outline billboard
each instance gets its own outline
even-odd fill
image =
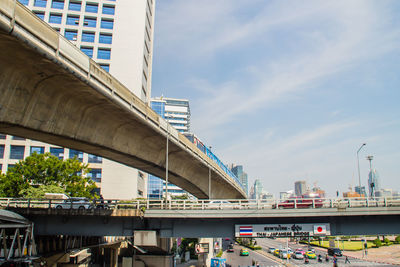
[[[239,225],[235,225],[235,237],[253,237],[251,238],[260,237],[294,237],[317,236],[321,236],[330,235],[330,223],[316,223],[314,224],[253,224]]]

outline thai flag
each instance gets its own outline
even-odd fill
[[[240,226],[239,229],[239,235],[242,236],[251,236],[253,235],[253,231],[252,226]]]

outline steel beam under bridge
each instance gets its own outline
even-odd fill
[[[163,237],[234,237],[235,224],[299,224],[310,223],[314,224],[329,223],[331,235],[357,235],[400,234],[400,210],[396,208],[362,208],[346,212],[342,212],[335,209],[326,209],[326,212],[305,210],[277,211],[268,210],[264,211],[257,210],[235,211],[235,215],[229,215],[217,210],[202,217],[199,211],[191,211],[193,215],[179,211],[175,211],[175,216],[151,213],[146,211],[144,215],[112,216],[106,212],[89,215],[65,212],[63,215],[31,213],[24,215],[34,222],[36,234],[45,235],[57,235],[62,234],[91,236],[89,235],[132,236],[134,230],[155,230]]]
[[[224,167],[211,160],[193,144],[154,112],[128,89],[67,40],[16,0],[0,0],[0,101],[0,132],[28,138],[79,150],[98,155],[142,170],[162,178],[166,177],[166,140],[169,135],[169,181],[199,198],[244,198],[246,194],[238,182],[223,171]],[[211,196],[209,196],[209,173],[211,173]]]

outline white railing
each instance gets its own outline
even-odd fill
[[[242,199],[206,200],[145,200],[147,199],[127,201],[115,200],[93,200],[79,201],[57,200],[22,199],[12,198],[0,198],[0,208],[48,209],[79,209],[94,210],[99,209],[114,210],[114,209],[127,210],[216,210],[267,209],[313,209],[336,208],[339,210],[351,208],[374,207],[387,207],[400,206],[400,197],[383,197],[379,198],[345,198],[323,199],[316,198],[302,199],[290,199],[282,200],[270,199],[266,200]]]

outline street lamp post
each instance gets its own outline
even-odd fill
[[[361,182],[360,173],[359,158],[359,153],[362,148],[367,144],[365,143],[363,143],[357,151],[357,156],[358,170],[359,186],[359,193],[361,197]]]
[[[168,172],[168,164],[169,158],[168,160],[169,148],[169,125],[167,125],[166,148],[166,171],[165,175],[166,185],[166,189],[165,196],[167,202],[168,200],[168,185],[169,181]]]

